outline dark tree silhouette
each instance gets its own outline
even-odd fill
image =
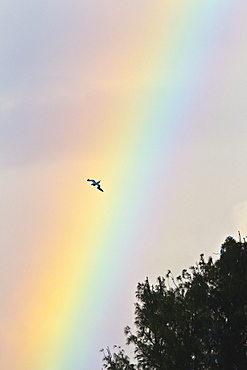
[[[135,320],[136,332],[132,333],[129,327],[124,328],[128,344],[134,344],[136,364],[132,364],[122,349],[112,355],[108,348],[104,356],[104,368],[111,370],[128,370],[133,369],[150,370],[205,369],[246,370],[247,366],[247,243],[228,237],[221,247],[221,257],[214,262],[211,256],[206,262],[202,253],[199,262],[188,270],[184,269],[181,274],[175,280],[170,270],[165,278],[159,277],[156,285],[150,285],[148,278],[142,283],[138,284],[136,294],[137,302],[135,306]]]
[[[118,352],[112,354],[108,346],[106,349],[106,351],[102,350],[104,356],[103,361],[105,362],[103,366],[105,368],[103,369],[116,370],[135,370],[135,365],[131,364],[130,363],[129,357],[125,354],[125,352],[122,348],[118,346],[114,346],[114,348],[117,348]]]

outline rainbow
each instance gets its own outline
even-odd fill
[[[207,123],[206,104],[212,104],[210,93],[212,81],[217,81],[216,76],[224,55],[220,50],[224,31],[235,14],[240,18],[239,28],[235,33],[241,32],[241,10],[237,4],[224,0],[163,1],[132,1],[82,4],[75,7],[62,2],[60,6],[64,17],[67,9],[72,22],[63,49],[73,52],[81,40],[79,34],[80,14],[84,23],[92,22],[87,31],[85,44],[68,66],[61,60],[62,76],[74,69],[79,81],[76,92],[69,90],[79,105],[88,106],[88,113],[79,108],[70,111],[76,127],[83,127],[83,139],[78,150],[65,151],[62,156],[22,169],[23,183],[27,180],[42,192],[35,178],[44,178],[42,186],[48,181],[48,190],[44,205],[38,205],[38,211],[44,206],[44,213],[33,220],[30,226],[30,239],[34,244],[15,250],[29,262],[17,273],[12,265],[12,283],[7,301],[3,303],[4,315],[2,335],[5,344],[1,370],[86,370],[100,368],[101,357],[99,350],[109,341],[129,323],[124,316],[128,312],[127,305],[133,312],[134,292],[137,281],[145,278],[140,267],[146,268],[147,274],[157,276],[157,253],[153,252],[154,244],[161,251],[173,214],[174,190],[186,175],[180,163],[190,157],[190,144],[204,132],[200,122]],[[92,44],[89,59],[92,65],[87,78],[83,73],[83,66],[77,60],[90,50],[87,41]],[[101,180],[104,193],[98,192],[86,182],[87,177]],[[54,87],[48,84],[49,75],[47,81],[49,105],[53,103]],[[69,122],[61,125],[61,137],[65,138],[70,129]],[[56,16],[51,5],[50,14],[54,22],[59,22],[59,12]],[[170,251],[159,253],[160,258],[173,258]],[[60,97],[56,106],[62,107],[66,97]],[[56,74],[55,64],[50,64],[50,73]],[[29,218],[29,209],[27,205],[24,211]],[[54,114],[55,119],[60,120],[62,116]],[[86,92],[78,88],[81,83]],[[78,38],[78,44],[70,40]],[[59,91],[59,78],[56,82]],[[32,26],[35,30],[35,19]]]

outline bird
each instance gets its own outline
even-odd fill
[[[91,185],[96,186],[98,187],[96,188],[102,192],[103,192],[105,191],[101,188],[100,183],[101,180],[100,179],[97,183],[96,181],[91,179],[88,179],[86,180],[92,182]]]

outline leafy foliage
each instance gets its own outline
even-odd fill
[[[125,354],[125,352],[122,348],[118,346],[114,346],[114,348],[118,348],[118,352],[112,354],[108,346],[106,349],[106,353],[104,350],[100,350],[102,351],[104,356],[103,361],[105,362],[103,365],[104,369],[115,370],[131,370],[135,369],[134,365],[130,363],[129,357]]]
[[[132,333],[129,327],[124,328],[128,344],[134,344],[137,364],[132,364],[121,348],[118,354],[104,356],[105,368],[111,370],[125,370],[134,369],[149,370],[206,369],[243,370],[247,369],[247,243],[229,237],[222,246],[220,259],[213,262],[211,256],[206,262],[202,253],[199,262],[188,270],[184,269],[181,274],[175,280],[170,270],[165,278],[159,277],[156,285],[150,285],[148,278],[142,283],[138,284],[136,293],[135,316],[136,333]]]

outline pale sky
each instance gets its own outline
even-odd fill
[[[185,5],[180,1],[47,1],[3,0],[0,6],[0,40],[1,46],[0,75],[0,101],[1,115],[0,134],[1,204],[1,337],[2,359],[1,370],[92,370],[101,368],[101,348],[115,344],[124,345],[123,328],[129,324],[132,328],[136,285],[148,276],[152,282],[170,269],[177,275],[197,261],[201,252],[216,257],[221,244],[228,235],[238,238],[238,231],[247,236],[247,197],[246,193],[247,141],[247,50],[247,4],[243,2],[188,0]],[[89,178],[101,180],[104,193],[99,192],[85,181]]]

